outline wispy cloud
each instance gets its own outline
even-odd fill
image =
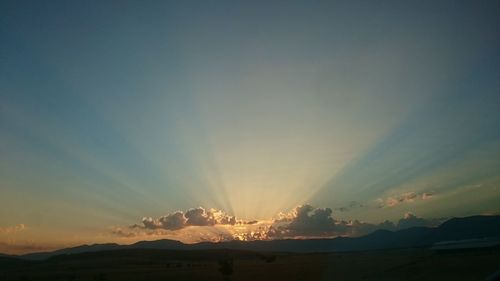
[[[425,192],[419,192],[421,193],[413,192],[408,192],[396,195],[394,195],[384,198],[379,198],[375,201],[378,203],[379,208],[395,207],[396,206],[405,203],[410,203],[422,200],[428,200],[433,198],[436,194],[436,192],[432,191],[429,191]]]
[[[4,234],[15,233],[26,230],[26,226],[23,224],[19,224],[17,225],[4,227],[0,227],[0,234]]]
[[[333,209],[334,211],[345,212],[350,211],[354,209],[361,208],[365,207],[365,205],[359,202],[355,201],[352,201],[350,202],[344,206],[338,207]]]
[[[120,227],[113,227],[111,231],[111,234],[115,235],[119,237],[131,238],[136,237],[139,235],[135,232],[131,231],[129,231]]]

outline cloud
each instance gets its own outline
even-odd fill
[[[24,224],[19,224],[14,226],[0,227],[0,234],[7,234],[14,233],[18,232],[23,231],[27,228],[26,227]]]
[[[418,217],[412,213],[408,212],[407,212],[402,219],[400,219],[397,225],[398,230],[399,229],[403,229],[413,227],[435,227],[437,226],[446,220],[446,218],[432,219],[426,219]]]
[[[112,234],[120,237],[130,238],[135,237],[138,235],[136,234],[138,233],[124,230],[123,229],[119,227],[116,227],[111,230],[111,232]]]
[[[267,237],[272,238],[288,238],[311,237],[324,237],[347,236],[360,236],[382,228],[391,230],[396,228],[393,223],[387,221],[378,225],[357,221],[359,220],[347,221],[336,220],[332,216],[333,211],[329,208],[315,208],[310,205],[303,205],[297,207],[288,214],[282,214],[277,218],[269,229]]]
[[[431,199],[435,196],[435,192],[433,191],[429,191],[427,192],[423,192],[419,193],[413,192],[408,192],[393,196],[390,196],[384,199],[380,198],[376,200],[378,204],[379,208],[394,207],[400,204],[405,203],[410,203],[415,202],[421,200],[427,200]]]
[[[435,192],[425,192],[421,194],[421,199],[423,200],[427,200],[433,198],[433,197],[435,194]]]
[[[111,234],[124,238],[140,238],[154,236],[160,236],[169,237],[190,243],[205,241],[252,240],[262,240],[308,238],[328,238],[340,236],[347,236],[351,237],[362,236],[381,229],[393,231],[418,226],[433,227],[439,225],[445,219],[425,219],[408,212],[396,223],[387,220],[380,223],[370,223],[357,220],[335,220],[332,208],[317,208],[308,204],[298,206],[287,213],[279,213],[275,219],[266,221],[262,220],[244,221],[228,215],[222,211],[214,209],[205,209],[201,207],[190,209],[184,212],[178,211],[156,218],[146,217],[142,219],[142,224],[135,224],[126,229],[116,227],[112,229]],[[418,195],[409,195],[404,197],[406,201],[418,197]],[[360,204],[353,204],[352,205],[359,208]]]
[[[355,236],[362,236],[381,229],[393,231],[407,228],[420,226],[425,227],[435,227],[441,223],[446,219],[426,219],[418,217],[411,213],[407,213],[399,220],[397,224],[387,220],[381,223],[376,224],[364,222],[357,220],[337,220],[332,217],[332,210],[329,208],[315,208],[310,205],[303,205],[296,208],[287,214],[282,214],[273,222],[266,236],[271,239],[293,238],[316,237]]]
[[[185,212],[179,211],[160,217],[156,219],[149,217],[144,217],[142,220],[142,225],[134,224],[130,228],[159,229],[170,230],[178,230],[190,226],[203,226],[226,225],[235,225],[237,222],[236,217],[227,215],[223,211],[214,209],[206,210],[201,207],[189,209]]]
[[[351,211],[349,210],[365,207],[364,205],[356,201],[352,201],[346,206],[339,207],[334,209],[335,211],[344,212]]]
[[[162,228],[168,230],[176,230],[185,227],[187,220],[187,219],[182,212],[178,211],[171,214],[169,214],[165,216],[160,217],[154,224],[160,226],[156,228]]]
[[[295,235],[297,236],[301,236],[306,234],[315,236],[330,233],[335,227],[335,222],[331,216],[332,212],[331,208],[318,208],[316,209],[310,205],[303,205],[295,208],[294,212],[295,216],[289,224],[288,223],[287,229]]]
[[[186,217],[187,221],[186,220],[186,225],[202,226],[212,225],[216,225],[216,222],[211,213],[207,213],[203,208],[194,208],[196,209],[191,209],[186,212],[184,216]]]

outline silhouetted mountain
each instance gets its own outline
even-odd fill
[[[177,250],[181,250],[185,249],[188,244],[185,244],[179,241],[174,240],[162,239],[163,240],[149,241],[141,241],[131,245],[127,248],[140,249],[166,249]]]
[[[185,244],[179,241],[174,240],[162,239],[163,240],[147,241],[140,241],[136,243],[129,245],[121,245],[114,243],[99,244],[87,245],[83,245],[75,247],[62,249],[51,252],[47,252],[35,253],[28,254],[21,256],[24,258],[34,260],[40,260],[48,258],[53,256],[60,255],[74,254],[90,252],[96,252],[113,250],[126,249],[157,249],[180,250],[185,250],[191,246],[189,244]]]
[[[421,238],[431,233],[435,229],[422,227],[416,227],[398,231],[378,230],[368,235],[356,238],[351,238],[335,239],[330,249],[334,251],[360,251],[365,250],[388,249],[400,248],[417,247],[422,247],[427,245],[421,242]]]
[[[126,249],[152,249],[175,250],[212,250],[223,249],[280,252],[323,252],[346,251],[356,251],[403,248],[429,247],[438,242],[456,240],[479,239],[491,237],[500,237],[500,216],[474,216],[470,217],[450,219],[436,228],[416,227],[397,231],[379,230],[365,236],[352,238],[348,237],[339,237],[331,239],[293,239],[262,241],[232,241],[216,243],[204,242],[193,244],[185,244],[181,242],[172,240],[141,241],[130,245],[120,245],[112,243],[106,244],[85,245],[59,250],[52,252],[27,254],[20,257],[28,259],[45,259],[52,256],[69,254]]]
[[[96,252],[110,250],[129,248],[129,245],[121,245],[114,243],[108,243],[104,244],[83,245],[69,248],[66,248],[50,252],[33,253],[20,256],[27,259],[39,260],[48,258],[56,255],[73,254],[89,252]]]
[[[500,216],[470,216],[472,217],[458,218],[454,218],[447,221],[440,225],[433,234],[434,241],[454,240],[475,239],[500,236]]]

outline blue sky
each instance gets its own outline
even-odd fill
[[[5,244],[58,245],[57,233],[66,236],[64,244],[113,240],[108,228],[136,224],[143,217],[155,217],[200,206],[217,209],[244,220],[267,220],[303,204],[333,209],[332,218],[348,220],[357,219],[372,223],[400,219],[407,211],[429,219],[499,212],[500,152],[500,25],[498,1],[438,1],[170,1],[3,1],[0,5],[0,228],[0,242]],[[22,231],[10,231],[23,224]]]

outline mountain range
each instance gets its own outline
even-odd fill
[[[449,241],[460,241],[491,238],[500,238],[500,216],[472,216],[463,218],[453,218],[434,228],[424,227],[415,227],[397,231],[379,230],[362,237],[339,237],[328,239],[301,239],[271,240],[214,242],[202,242],[194,244],[186,244],[173,240],[142,241],[129,245],[121,245],[113,243],[85,245],[48,252],[34,253],[18,256],[20,258],[34,260],[43,260],[53,256],[124,249],[152,249],[175,250],[208,250],[223,249],[280,252],[332,252],[378,250],[404,248],[412,248],[431,247],[437,243],[441,243]]]

